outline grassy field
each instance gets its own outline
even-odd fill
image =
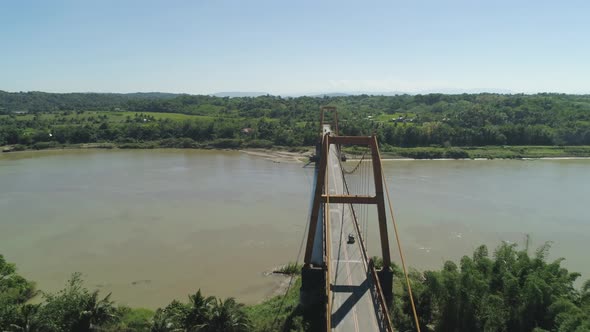
[[[382,122],[392,122],[392,119],[398,119],[400,116],[405,118],[409,120],[416,117],[416,114],[408,112],[400,113],[402,112],[395,112],[397,113],[390,114],[382,113],[378,115],[373,117],[374,122],[375,121]]]

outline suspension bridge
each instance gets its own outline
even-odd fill
[[[390,268],[391,263],[386,204],[386,196],[389,203],[390,218],[397,238],[397,231],[393,218],[393,212],[382,170],[381,160],[376,136],[338,136],[338,116],[335,107],[322,107],[320,118],[320,139],[316,149],[314,187],[305,251],[300,298],[302,306],[318,308],[325,319],[325,331],[393,331],[388,308],[392,302],[393,273]],[[376,213],[369,213],[371,209],[376,211],[383,267],[377,270],[372,259],[368,256],[366,244],[369,225],[375,222],[369,219]],[[342,161],[346,159],[342,153],[342,146],[356,146],[357,151],[364,152],[354,167],[345,168]],[[402,268],[406,270],[402,254]],[[397,242],[401,252],[398,237]]]

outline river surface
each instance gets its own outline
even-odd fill
[[[23,152],[0,155],[0,254],[16,264],[21,274],[36,281],[40,289],[52,291],[62,288],[72,272],[82,271],[87,287],[113,293],[114,300],[128,305],[155,308],[176,299],[185,300],[188,294],[200,288],[208,295],[233,296],[246,303],[256,303],[271,295],[283,278],[264,275],[274,267],[296,259],[307,221],[314,170],[295,163],[277,163],[238,152],[179,150],[84,151]],[[546,241],[553,241],[550,258],[566,257],[565,266],[590,278],[590,263],[587,258],[590,247],[590,160],[535,160],[519,161],[498,160],[494,161],[385,161],[384,167],[408,264],[419,269],[440,268],[446,259],[458,260],[464,254],[470,255],[479,244],[487,244],[491,251],[502,241],[514,242],[524,247],[526,233],[531,235],[531,251]],[[368,223],[368,247],[371,254],[379,254],[379,247],[376,222]],[[399,261],[393,234],[390,226],[392,256]],[[345,167],[352,168],[355,162],[350,160]]]

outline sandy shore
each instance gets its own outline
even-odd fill
[[[239,151],[250,155],[263,158],[272,161],[276,163],[307,163],[312,153],[311,151],[299,152],[291,152],[278,150],[260,149],[247,149]]]

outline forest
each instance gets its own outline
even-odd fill
[[[290,97],[270,96],[229,98],[200,95],[180,95],[156,93],[136,94],[53,94],[36,92],[18,93],[0,92],[0,146],[40,149],[59,147],[70,144],[109,143],[119,147],[210,147],[214,148],[283,147],[313,146],[317,139],[319,111],[320,106],[330,105],[338,107],[340,131],[343,135],[377,135],[384,151],[393,150],[397,148],[458,149],[458,156],[469,157],[469,153],[461,153],[461,149],[486,146],[511,147],[517,146],[574,147],[569,154],[590,154],[585,146],[590,145],[590,95],[540,94],[531,95],[475,94],[448,95],[444,94],[381,96],[362,95],[327,97]]]
[[[422,272],[412,269],[410,275],[421,331],[471,331],[475,332],[532,331],[579,332],[590,331],[590,279],[579,288],[573,284],[581,275],[561,267],[562,259],[548,261],[550,245],[546,243],[530,255],[527,248],[519,250],[515,244],[502,243],[491,255],[485,246],[478,247],[471,256],[463,256],[459,262],[447,261],[440,270]],[[205,295],[199,290],[189,295],[185,301],[176,300],[155,311],[118,304],[107,294],[89,290],[85,287],[80,273],[74,273],[63,289],[56,292],[43,292],[36,289],[35,284],[18,274],[15,265],[8,262],[0,254],[0,331],[52,332],[81,331],[150,331],[154,332],[175,331],[220,331],[231,332],[254,331],[315,331],[319,323],[317,310],[303,309],[298,304],[299,278],[284,296],[279,295],[256,305],[246,306],[232,298],[222,299]],[[400,267],[394,266],[394,299],[389,311],[396,331],[416,331],[408,294]]]

